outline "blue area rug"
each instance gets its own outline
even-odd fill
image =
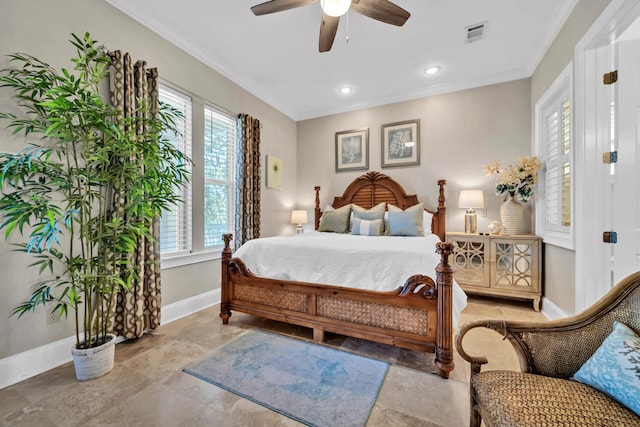
[[[387,363],[344,352],[301,340],[254,330],[250,330],[219,348],[209,357],[184,369],[188,373],[309,426],[364,426],[373,407],[388,368]]]

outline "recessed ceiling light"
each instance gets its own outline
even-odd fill
[[[341,87],[337,90],[342,94],[348,94],[352,92],[352,88],[348,86],[344,86],[342,87]]]
[[[423,72],[424,74],[428,75],[432,75],[438,73],[440,70],[441,72],[441,67],[437,65],[433,65],[435,66],[430,66],[424,69]]]

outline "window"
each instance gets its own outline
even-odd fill
[[[569,64],[538,102],[535,107],[536,119],[536,139],[537,153],[543,164],[543,168],[540,174],[536,202],[536,232],[545,239],[545,242],[573,250],[573,204],[572,165],[573,153],[572,146],[571,75],[572,64]]]
[[[185,186],[175,190],[181,192],[181,203],[164,212],[160,221],[160,250],[162,255],[177,256],[190,253],[192,249],[192,213],[191,182]],[[192,102],[191,97],[162,85],[159,88],[159,101],[169,104],[181,112],[183,116],[177,124],[180,131],[180,135],[164,135],[169,139],[189,158],[191,158],[192,144]]]
[[[223,244],[222,234],[234,231],[236,188],[235,184],[236,118],[234,114],[210,105],[196,95],[179,91],[165,85],[159,85],[159,96],[161,101],[167,103],[182,112],[184,118],[179,124],[180,136],[167,135],[197,166],[193,170],[187,187],[175,189],[181,192],[182,203],[163,213],[160,223],[160,246],[162,258],[162,268],[170,268],[192,263],[207,261],[219,256],[219,251],[214,250]],[[193,201],[192,194],[197,195],[197,200]]]
[[[222,234],[232,232],[234,228],[235,210],[235,158],[236,136],[236,118],[231,114],[213,107],[205,106],[204,111],[204,242],[205,248],[223,245]]]

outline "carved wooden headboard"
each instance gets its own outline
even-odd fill
[[[335,197],[332,206],[336,208],[352,203],[368,209],[380,203],[385,202],[404,209],[419,203],[416,195],[407,195],[404,189],[399,183],[388,176],[378,172],[371,171],[355,179],[345,190],[342,196]],[[432,232],[440,237],[444,242],[446,230],[446,212],[444,190],[445,180],[438,180],[439,192],[437,211],[427,210],[433,214]],[[321,215],[319,191],[321,187],[315,186],[315,229],[318,229]]]

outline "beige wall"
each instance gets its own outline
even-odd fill
[[[236,113],[247,113],[260,119],[262,123],[262,157],[268,154],[280,157],[283,161],[283,188],[279,190],[262,189],[262,230],[264,235],[280,234],[288,230],[287,219],[295,198],[296,186],[296,126],[295,122],[168,42],[135,22],[102,0],[0,0],[0,54],[4,55],[18,51],[30,53],[58,68],[73,66],[68,60],[75,53],[68,41],[72,32],[82,35],[87,31],[109,49],[118,49],[130,52],[134,59],[146,59],[149,67],[158,67],[161,79],[201,96],[208,101]],[[20,320],[8,317],[10,310],[29,296],[31,284],[37,280],[36,272],[26,267],[31,261],[25,255],[11,252],[8,244],[0,239],[0,294],[0,359],[73,335],[72,321],[51,321],[44,310],[26,315]],[[162,271],[163,306],[219,287],[219,261],[212,261]],[[0,133],[0,151],[17,150],[23,143],[21,138],[13,137],[3,129]],[[193,178],[194,205],[203,194],[202,165],[196,163]],[[0,91],[0,112],[13,108],[6,91]],[[202,216],[194,212],[194,225],[202,224]],[[0,66],[7,66],[7,60],[2,56]],[[202,146],[194,146],[194,151],[202,150]]]
[[[610,0],[580,0],[560,32],[541,61],[531,78],[531,91],[532,111],[535,111],[535,104],[560,73],[573,58],[575,46],[596,19],[610,2]],[[575,296],[576,292],[575,275],[575,252],[570,250],[550,245],[545,245],[544,296],[569,315],[575,312]],[[578,182],[575,188],[579,188]]]
[[[313,185],[321,185],[321,205],[331,202],[333,197],[342,193],[348,183],[365,171],[335,173],[335,132],[359,128],[370,128],[369,152],[369,170],[383,172],[398,180],[409,193],[415,193],[430,209],[437,206],[437,179],[447,179],[447,230],[452,231],[464,231],[464,210],[456,208],[460,189],[483,188],[487,211],[478,218],[478,231],[486,231],[489,221],[499,220],[499,207],[501,200],[495,193],[495,180],[486,177],[482,171],[483,165],[492,160],[512,163],[518,156],[530,154],[531,116],[530,79],[515,81],[430,97],[298,122],[298,200],[300,207],[312,208],[314,203]],[[420,118],[421,162],[419,166],[402,167],[381,169],[381,124]],[[528,208],[523,231],[531,231],[531,216]]]

